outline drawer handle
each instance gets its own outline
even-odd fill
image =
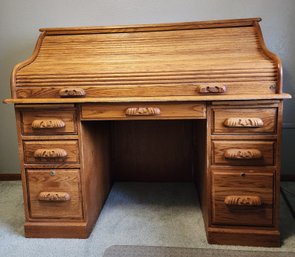
[[[244,206],[255,207],[262,206],[262,199],[258,196],[257,196],[237,195],[232,195],[230,196],[226,196],[224,201],[225,205],[230,206],[228,207],[239,206]]]
[[[128,108],[125,110],[125,114],[128,116],[153,116],[160,115],[161,112],[159,108],[155,107],[130,107],[132,108]]]
[[[256,149],[229,149],[225,150],[224,156],[226,159],[237,160],[246,159],[244,160],[260,159],[262,158],[262,154],[260,150]]]
[[[224,121],[224,124],[226,127],[235,128],[245,127],[250,128],[258,128],[263,127],[264,123],[263,123],[262,119],[258,118],[229,118]]]
[[[37,119],[39,120],[34,120],[31,125],[33,129],[49,129],[64,128],[65,126],[65,122],[63,120],[57,119],[47,119],[41,120]]]
[[[34,157],[37,158],[45,158],[49,159],[54,158],[63,158],[67,157],[67,153],[66,150],[58,148],[53,148],[51,149],[37,149],[34,153]]]
[[[40,192],[39,197],[38,195],[38,200],[41,201],[47,201],[60,202],[69,201],[71,198],[69,194],[65,192]]]
[[[86,95],[85,91],[81,88],[63,88],[65,89],[61,89],[59,92],[60,97],[84,97]]]
[[[227,87],[224,85],[202,85],[200,86],[199,87],[199,93],[204,94],[221,94],[226,92],[227,91]]]

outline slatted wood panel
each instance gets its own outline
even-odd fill
[[[45,31],[36,50],[34,60],[17,68],[13,82],[17,89],[17,97],[22,98],[54,98],[59,97],[58,92],[61,88],[76,86],[86,89],[86,97],[100,97],[123,96],[143,96],[141,91],[145,90],[145,96],[186,95],[194,95],[198,94],[197,86],[205,84],[226,84],[229,88],[228,94],[244,93],[249,94],[254,93],[271,94],[279,91],[279,74],[278,63],[266,54],[261,43],[262,39],[257,28],[256,20],[252,20],[251,26],[248,21],[240,27],[225,23],[224,27],[215,27],[210,26],[200,29],[196,26],[186,27],[182,24],[159,31],[155,30],[150,32],[128,30],[118,33],[117,29],[111,30],[106,33],[98,32],[88,33],[90,29],[63,30],[63,35],[57,29],[56,34],[49,29],[49,34]],[[41,96],[39,88],[43,88]],[[159,24],[159,30],[164,29]],[[153,28],[158,28],[155,24]]]

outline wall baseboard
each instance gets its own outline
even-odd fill
[[[6,173],[0,173],[0,181],[12,181],[21,180],[21,174],[14,174],[10,173],[12,174]]]

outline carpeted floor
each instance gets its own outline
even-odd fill
[[[243,247],[211,245],[207,243],[200,209],[198,205],[196,192],[193,185],[184,183],[171,184],[115,183],[103,210],[89,239],[85,240],[73,239],[28,239],[23,237],[23,226],[24,218],[22,202],[22,191],[20,182],[0,182],[0,257],[24,256],[61,257],[101,257],[106,248],[112,245],[138,245],[201,248],[230,249],[241,249],[257,251],[263,250],[270,251],[290,251],[290,257],[295,255],[295,222],[286,206],[285,202],[281,199],[282,248],[265,248]],[[294,183],[284,183],[283,186],[294,193]],[[295,203],[294,197],[290,200]]]
[[[104,253],[103,257],[220,257],[282,257],[289,257],[294,253],[286,252],[281,252],[259,251],[233,250],[224,249],[200,248],[188,248],[176,247],[154,246],[142,246],[114,245],[106,249]]]

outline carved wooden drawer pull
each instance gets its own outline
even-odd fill
[[[61,89],[59,92],[60,97],[82,97],[86,95],[85,91],[81,88],[63,88],[65,89]]]
[[[129,116],[153,116],[160,115],[161,112],[159,108],[155,107],[133,107],[131,108],[127,108],[125,112],[126,115]]]
[[[49,129],[64,128],[65,126],[65,122],[63,120],[57,119],[43,119],[45,120],[39,119],[41,120],[37,119],[39,120],[34,120],[31,125],[33,129]]]
[[[249,160],[256,159],[260,159],[262,158],[262,154],[260,150],[256,149],[229,149],[225,150],[224,156],[226,159],[239,160],[245,160],[243,159]]]
[[[264,123],[263,123],[262,119],[258,118],[229,118],[224,121],[224,125],[227,127],[236,128],[242,127],[253,128],[258,128],[263,127]]]
[[[260,197],[258,196],[248,196],[244,195],[240,196],[233,195],[231,196],[226,196],[224,202],[227,206],[231,207],[236,206],[250,206],[257,207],[262,205],[262,201]]]
[[[220,94],[225,93],[227,89],[225,85],[214,85],[216,86],[210,85],[201,85],[203,86],[199,86],[199,93],[204,94]]]
[[[34,153],[34,157],[37,158],[63,158],[67,157],[67,153],[66,150],[58,148],[54,148],[50,149],[37,149]]]
[[[41,201],[47,201],[60,202],[69,201],[71,198],[69,194],[65,192],[40,192],[39,197],[38,195],[38,200]]]

